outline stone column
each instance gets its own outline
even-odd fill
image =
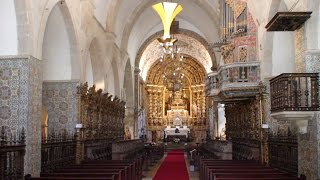
[[[0,56],[0,91],[4,91],[7,93],[0,93],[0,126],[8,126],[12,133],[24,127],[26,136],[26,149],[24,169],[24,174],[30,174],[33,176],[39,176],[41,168],[41,108],[42,102],[41,103],[42,92],[42,68],[41,61],[31,56]]]
[[[138,135],[138,130],[137,125],[138,117],[139,105],[140,101],[139,96],[139,73],[142,71],[137,67],[135,67],[134,74],[134,118],[133,123],[134,121],[133,130],[134,138],[136,139]]]

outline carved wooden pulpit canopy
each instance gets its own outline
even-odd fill
[[[270,21],[266,26],[267,31],[294,31],[302,27],[302,26],[305,22],[307,20],[311,17],[312,12],[277,12],[276,14]]]

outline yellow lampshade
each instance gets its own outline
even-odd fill
[[[175,17],[183,10],[182,6],[176,3],[168,2],[164,2],[160,3],[153,5],[153,9],[157,12],[161,19],[163,24],[164,30],[164,34],[162,39],[165,40],[169,38],[170,38],[170,31],[171,25]]]

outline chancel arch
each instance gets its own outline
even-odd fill
[[[152,134],[152,141],[158,141],[165,137],[166,139],[171,137],[171,129],[177,126],[181,127],[181,131],[189,131],[185,138],[194,138],[193,141],[200,142],[206,136],[207,114],[207,102],[205,97],[204,86],[206,71],[203,65],[197,60],[194,57],[183,54],[183,58],[182,61],[169,59],[163,60],[157,59],[150,68],[145,82],[146,86],[146,101],[145,105],[146,109],[146,127],[149,134]],[[176,61],[180,61],[177,65]]]
[[[185,29],[177,28],[175,34],[176,38],[180,39],[179,44],[183,46],[188,46],[181,49],[185,51],[184,53],[191,55],[196,58],[202,63],[205,69],[208,74],[212,69],[217,69],[217,62],[215,53],[206,40],[200,35],[195,32]],[[153,62],[159,57],[160,57],[162,52],[156,39],[163,33],[160,31],[155,33],[145,40],[141,46],[137,54],[135,61],[135,67],[139,68],[142,72],[141,73],[143,79],[145,79],[148,70]]]

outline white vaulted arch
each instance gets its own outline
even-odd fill
[[[42,46],[42,50],[39,55],[44,61],[43,65],[44,69],[44,73],[43,80],[61,80],[80,79],[80,61],[77,41],[73,23],[69,9],[65,1],[60,1],[55,4],[50,13],[47,19],[45,28],[42,40],[40,32],[39,42]]]

